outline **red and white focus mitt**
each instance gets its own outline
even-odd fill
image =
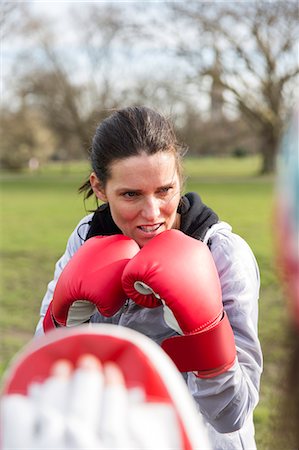
[[[83,326],[70,329],[62,328],[53,330],[45,335],[37,338],[15,359],[7,374],[1,398],[0,445],[1,450],[16,449],[39,449],[43,448],[60,449],[112,448],[116,450],[130,448],[145,449],[209,450],[210,446],[202,420],[181,376],[172,362],[156,344],[146,337],[132,330],[112,325],[101,325],[91,327]],[[74,368],[73,374],[68,378],[63,374],[53,375],[54,364],[60,361],[68,361]],[[93,370],[89,367],[80,367],[80,361],[84,355],[92,355],[100,361],[100,370]],[[114,376],[109,382],[105,368],[110,362],[117,366],[122,375],[118,381]]]

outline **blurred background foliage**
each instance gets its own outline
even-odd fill
[[[18,171],[29,165],[34,169],[48,160],[66,161],[86,158],[96,124],[113,109],[132,104],[146,104],[172,116],[181,139],[188,144],[190,155],[232,155],[239,157],[255,154],[261,154],[260,173],[272,173],[275,169],[275,160],[285,118],[293,107],[298,88],[298,1],[200,2],[135,2],[83,2],[58,3],[1,1],[2,55],[1,138],[1,166],[6,169]]]

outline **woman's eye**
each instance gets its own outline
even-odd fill
[[[159,190],[159,193],[163,195],[165,195],[169,193],[172,188],[173,187],[167,186],[169,187],[164,187]]]
[[[123,192],[123,196],[126,198],[132,198],[138,195],[135,191],[129,191],[124,193]]]

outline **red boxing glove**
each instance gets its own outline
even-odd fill
[[[169,230],[160,234],[147,243],[133,259],[127,264],[122,277],[124,290],[131,299],[141,306],[152,307],[162,303],[164,307],[164,316],[167,324],[184,336],[174,336],[163,341],[162,347],[175,363],[181,372],[196,371],[199,377],[208,378],[224,372],[230,368],[234,362],[236,354],[233,332],[223,307],[220,282],[215,264],[210,251],[204,243],[188,236],[177,230]]]
[[[58,326],[76,326],[89,320],[97,308],[102,315],[109,317],[116,313],[123,305],[127,297],[122,287],[121,278],[124,268],[128,262],[140,249],[135,241],[123,235],[114,235],[106,237],[99,236],[91,238],[82,245],[65,267],[58,280],[54,292],[53,299],[44,318],[43,327],[47,331]]]

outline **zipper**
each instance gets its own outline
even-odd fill
[[[123,314],[127,312],[129,305],[129,299],[126,299],[126,300],[122,308],[122,312]]]

